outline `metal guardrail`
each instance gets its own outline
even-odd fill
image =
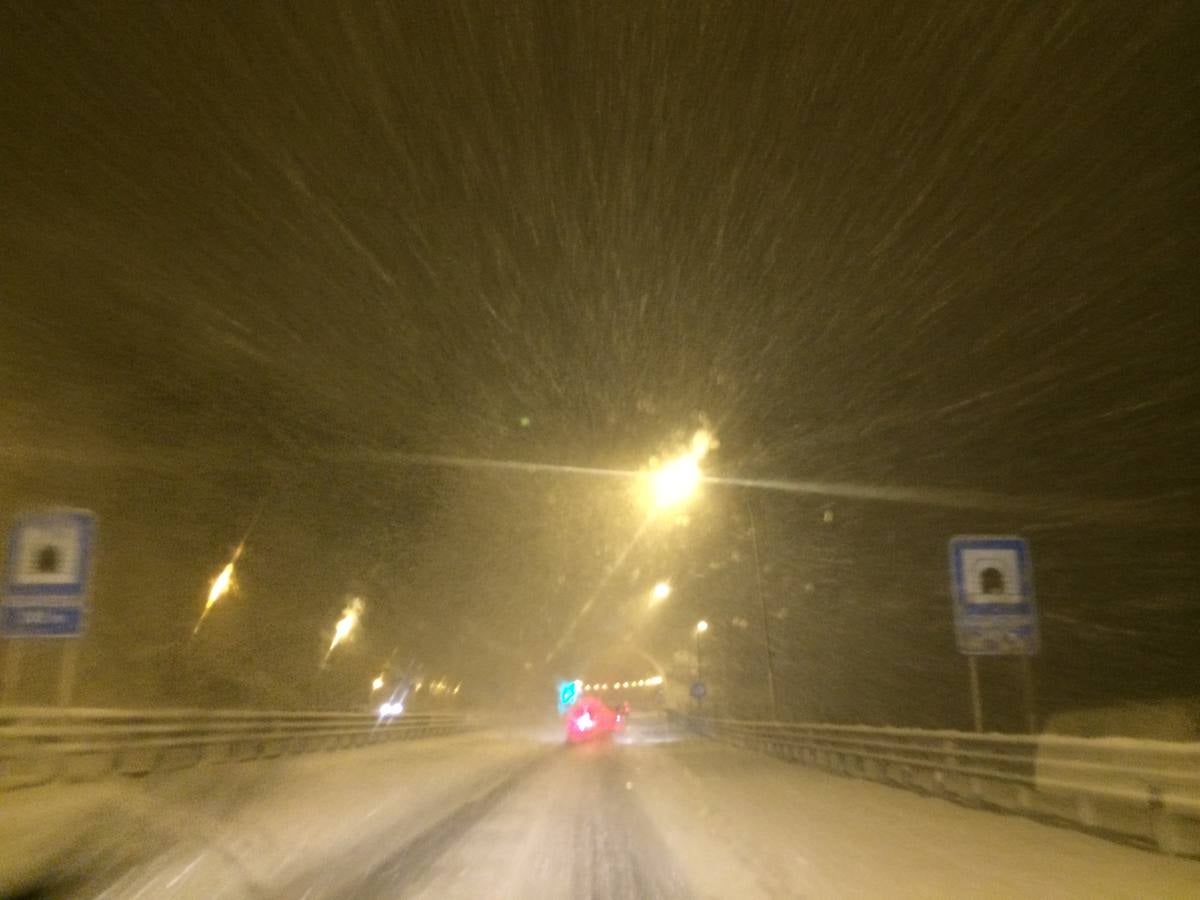
[[[134,776],[213,763],[244,761],[366,745],[385,741],[427,738],[463,732],[476,727],[472,719],[461,715],[409,714],[383,720],[369,713],[232,711],[228,710],[150,710],[0,708],[0,792],[60,781],[87,781],[119,775]]]
[[[839,773],[915,790],[971,804],[1074,823],[1078,826],[1151,844],[1169,854],[1200,855],[1200,744],[1118,738],[1084,738],[1050,735],[977,734],[951,731],[712,719],[676,715],[690,730],[706,737]]]

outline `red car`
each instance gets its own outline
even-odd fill
[[[619,727],[619,715],[595,697],[585,696],[578,701],[568,710],[566,718],[567,730],[567,740],[572,743],[580,743],[608,736]]]

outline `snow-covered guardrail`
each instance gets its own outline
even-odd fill
[[[307,752],[361,746],[382,741],[424,738],[458,733],[474,727],[468,716],[437,714],[409,714],[383,719],[367,713],[180,710],[135,710],[13,708],[0,710],[0,792],[58,781],[87,781],[115,775],[139,775],[208,763],[244,761]]]
[[[1070,821],[1084,827],[1152,843],[1166,853],[1200,855],[1200,743],[1036,735],[983,734],[915,729],[731,720],[678,716],[690,730],[711,738],[836,772],[1018,813]]]

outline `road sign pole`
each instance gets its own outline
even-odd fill
[[[9,639],[5,641],[4,666],[2,694],[0,700],[5,705],[11,705],[15,701],[17,684],[19,679],[22,648],[22,641]]]
[[[80,644],[77,640],[69,640],[65,645],[62,656],[58,689],[58,705],[62,707],[70,706],[76,679]]]
[[[971,655],[967,657],[968,663],[970,689],[973,717],[973,725],[975,733],[983,733],[983,715],[978,668],[977,656]]]
[[[1032,658],[1028,655],[1021,655],[1020,661],[1022,676],[1026,723],[1028,734],[1038,734],[1038,722],[1036,685],[1032,665]]]
[[[951,595],[953,599],[956,640],[959,652],[967,655],[974,730],[982,733],[983,721],[977,655],[1024,656],[1022,663],[1026,727],[1031,734],[1037,729],[1032,673],[1028,657],[1038,651],[1040,639],[1029,543],[1019,536],[959,535],[949,541]]]

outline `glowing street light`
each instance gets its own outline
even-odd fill
[[[666,599],[671,595],[672,589],[670,583],[666,581],[660,581],[654,585],[651,593],[652,601],[657,603]]]
[[[232,586],[233,570],[233,562],[229,561],[213,582],[206,603],[205,609],[208,610],[223,596],[228,593]]]
[[[358,598],[354,598],[344,609],[341,617],[335,625],[333,638],[326,654],[326,660],[338,645],[348,638],[358,625],[364,608],[363,602]]]
[[[705,620],[701,619],[696,623],[695,630],[697,634],[702,634],[706,632],[709,628],[709,623]]]
[[[662,509],[669,509],[680,505],[693,495],[702,477],[698,462],[690,455],[685,455],[661,466],[652,476],[652,484],[655,507]]]
[[[244,544],[239,544],[231,559],[214,579],[207,597],[205,606],[194,628],[193,634],[197,633],[204,620],[216,603],[233,589],[234,566],[244,549]]]
[[[656,466],[650,474],[650,485],[654,507],[659,510],[667,510],[681,505],[693,496],[703,478],[700,464],[714,444],[712,436],[708,431],[701,429],[694,434],[688,451],[676,458]]]
[[[384,679],[382,674],[374,679],[371,684],[372,688],[372,692],[377,691],[384,686]]]

